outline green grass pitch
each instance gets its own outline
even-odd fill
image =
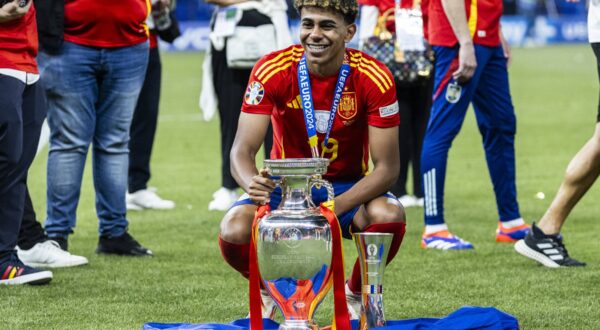
[[[218,249],[217,236],[222,213],[206,211],[212,194],[220,185],[218,119],[203,123],[197,104],[200,85],[202,53],[163,54],[163,89],[159,128],[154,149],[151,185],[158,187],[161,195],[177,202],[177,208],[172,211],[133,212],[128,215],[131,234],[155,252],[155,257],[142,259],[96,256],[97,228],[90,165],[86,168],[75,234],[70,237],[71,252],[90,258],[89,266],[55,270],[52,284],[41,287],[0,287],[0,329],[140,329],[144,322],[227,322],[247,315],[247,283],[223,262]],[[401,251],[385,273],[387,319],[444,316],[464,305],[494,306],[517,317],[524,329],[600,329],[600,246],[597,238],[600,233],[600,188],[594,186],[573,212],[563,231],[570,254],[590,264],[582,269],[547,269],[515,253],[512,246],[493,242],[498,215],[473,112],[469,111],[466,121],[450,152],[446,190],[447,222],[453,232],[474,243],[476,250],[465,252],[422,251],[418,245],[422,227],[423,209],[408,209],[408,229]],[[595,61],[589,45],[528,49],[514,49],[510,69],[512,94],[518,118],[518,130],[516,141],[518,193],[521,211],[527,222],[539,219],[555,194],[568,162],[593,132],[598,98],[598,85]],[[30,171],[29,184],[39,218],[45,219],[46,153],[45,149],[36,159]],[[332,301],[330,295],[317,312],[317,321],[322,326],[331,323]],[[356,255],[353,242],[345,241],[346,269],[350,268]],[[545,192],[546,200],[535,199],[536,192]]]

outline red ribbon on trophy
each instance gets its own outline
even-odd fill
[[[345,297],[345,283],[341,231],[336,215],[332,210],[333,206],[333,202],[327,202],[320,205],[320,210],[327,220],[331,228],[332,238],[332,259],[331,268],[332,268],[334,299],[334,316],[332,322],[332,330],[351,330],[350,322]],[[269,205],[264,205],[259,207],[255,215],[252,226],[252,231],[250,247],[249,284],[250,326],[250,330],[262,330],[262,305],[260,291],[260,276],[258,264],[256,245],[258,224],[260,221],[270,209]]]

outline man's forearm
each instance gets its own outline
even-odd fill
[[[468,43],[472,43],[472,39],[467,20],[466,13],[465,4],[464,0],[442,0],[442,3],[444,11],[452,28],[455,35],[458,40],[460,45],[463,45]]]
[[[258,174],[258,171],[255,164],[255,157],[251,156],[250,158],[237,156],[238,157],[232,157],[231,162],[231,169],[232,175],[236,181],[245,192],[248,192],[248,188],[251,182],[253,177]]]

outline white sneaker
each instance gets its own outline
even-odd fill
[[[277,311],[277,306],[275,302],[265,289],[261,289],[260,291],[262,303],[262,319],[266,318],[274,320],[276,311]],[[246,318],[250,318],[250,313],[249,313]]]
[[[143,189],[130,194],[128,192],[126,195],[126,205],[128,210],[158,209],[163,210],[173,209],[175,207],[175,203],[172,201],[163,199],[157,195],[155,188],[149,188]]]
[[[238,193],[236,188],[232,190],[222,187],[213,194],[213,199],[208,206],[208,210],[213,211],[227,211],[238,199],[240,195]]]
[[[58,243],[52,240],[48,240],[41,243],[38,243],[28,250],[23,250],[17,247],[18,258],[27,266],[38,268],[46,268],[44,267],[53,268],[70,267],[88,264],[88,259],[82,256],[73,255],[68,252],[61,249]]]
[[[352,292],[349,288],[346,282],[345,289],[346,299],[348,311],[349,316],[351,320],[357,320],[360,318],[360,314],[362,306],[362,299],[360,294],[356,294]]]

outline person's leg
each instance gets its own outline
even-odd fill
[[[35,155],[41,127],[46,113],[42,91],[38,84],[28,85],[14,78],[0,75],[0,132],[0,284],[44,284],[50,282],[52,278],[52,273],[48,271],[41,271],[24,265],[17,256],[15,249],[18,238],[19,229],[23,214],[25,198],[27,172]]]
[[[419,205],[423,207],[423,190],[421,172],[421,155],[423,142],[432,103],[433,81],[433,77],[431,77],[425,84],[419,87],[414,96],[414,104],[412,116],[412,133],[411,156],[412,170],[413,190],[413,194],[418,200]]]
[[[161,62],[158,48],[154,48],[150,50],[147,68],[143,85],[138,98],[131,124],[129,148],[128,192],[132,193],[146,188],[151,175],[150,168],[150,161],[158,119],[161,84]]]
[[[506,222],[520,218],[516,188],[514,139],[516,132],[516,118],[510,95],[507,67],[507,62],[501,46],[495,48],[479,47],[480,51],[487,51],[493,53],[483,72],[473,101],[478,127],[482,136],[488,168],[494,188],[500,221]]]
[[[600,173],[600,97],[599,95],[597,118],[597,122],[593,136],[587,142],[571,161],[567,167],[564,179],[555,197],[550,206],[541,219],[538,226],[545,234],[550,235],[558,234],[571,211],[595,181]],[[595,54],[598,70],[598,75],[600,80],[600,43],[593,43],[592,47]]]
[[[24,211],[17,244],[20,249],[24,250],[28,250],[32,248],[37,244],[47,240],[46,234],[41,224],[37,221],[35,212],[28,189],[26,187],[25,198]]]
[[[452,78],[452,73],[458,68],[458,48],[435,47],[436,57],[436,66],[433,102],[431,113],[424,138],[421,159],[421,173],[425,195],[425,224],[428,226],[444,224],[444,189],[446,168],[448,152],[453,141],[460,130],[468,107],[478,82],[481,71],[480,67],[486,62],[486,58],[477,54],[478,68],[470,81],[461,85],[456,84]]]
[[[15,248],[23,211],[25,187],[22,183],[24,174],[22,169],[21,160],[23,156],[23,116],[22,112],[23,100],[23,95],[26,85],[20,81],[12,77],[0,75],[0,203],[0,265],[9,260],[15,255]]]
[[[93,146],[93,169],[94,185],[96,192],[96,209],[100,224],[99,233],[101,237],[112,238],[120,237],[126,232],[128,223],[126,219],[125,196],[127,185],[127,179],[129,131],[134,110],[144,78],[148,61],[148,43],[144,43],[133,46],[113,49],[101,49],[102,74],[99,86],[99,97],[96,103],[96,124],[94,129]]]
[[[409,164],[411,161],[411,144],[413,143],[412,138],[413,133],[412,118],[413,111],[411,111],[412,105],[411,99],[415,90],[413,87],[401,86],[397,80],[396,83],[396,92],[398,101],[400,118],[399,135],[400,157],[400,171],[398,179],[389,190],[398,197],[402,197],[407,195],[406,184],[408,172]],[[404,205],[405,203],[402,204],[405,206],[413,206],[411,205]]]
[[[213,50],[212,57],[215,88],[217,95],[219,106],[221,141],[221,182],[223,187],[229,189],[234,189],[238,188],[238,184],[231,174],[229,156],[233,143],[237,129],[239,116],[243,98],[251,71],[252,70],[234,69],[227,68],[226,50],[219,51]]]
[[[94,48],[77,45],[69,42],[64,42],[59,54],[52,56],[41,52],[38,58],[40,65],[40,75],[45,89],[48,102],[48,124],[50,128],[50,139],[47,169],[47,215],[45,223],[46,232],[50,238],[63,241],[62,246],[66,247],[67,236],[72,233],[76,223],[76,211],[79,200],[82,176],[89,145],[91,141],[95,125],[95,104],[98,94],[96,65],[99,60],[99,51]]]

